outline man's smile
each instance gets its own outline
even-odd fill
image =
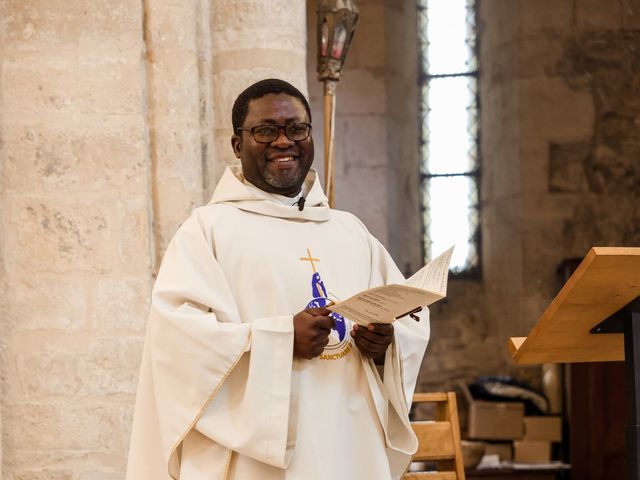
[[[289,167],[295,165],[298,159],[298,156],[291,153],[280,153],[276,154],[272,154],[267,157],[267,163],[273,164],[278,166],[276,167]]]

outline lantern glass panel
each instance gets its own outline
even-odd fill
[[[327,55],[329,36],[329,28],[328,24],[326,20],[324,20],[321,29],[321,36],[320,55],[325,58]]]
[[[341,59],[347,37],[347,33],[343,23],[338,22],[334,28],[333,43],[331,54],[331,58],[332,57],[336,59]]]

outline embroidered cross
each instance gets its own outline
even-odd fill
[[[308,257],[301,257],[300,260],[303,261],[310,261],[313,271],[313,273],[316,273],[316,269],[315,266],[314,261],[321,261],[317,258],[313,258],[311,254],[310,249],[307,249]]]

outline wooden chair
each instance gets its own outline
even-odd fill
[[[413,403],[420,403],[424,402],[435,403],[435,421],[412,421],[412,426],[417,436],[419,443],[418,449],[413,458],[413,462],[424,462],[435,463],[437,470],[425,472],[409,472],[404,475],[403,480],[465,480],[464,466],[461,447],[461,440],[456,398],[454,391],[444,393],[416,393],[413,398]]]

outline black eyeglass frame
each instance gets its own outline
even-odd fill
[[[250,132],[254,140],[258,143],[266,144],[271,143],[277,139],[281,128],[284,131],[285,135],[289,140],[294,142],[303,141],[309,138],[312,128],[312,124],[305,122],[294,122],[296,123],[282,124],[265,124],[257,125],[253,127],[249,128],[238,127],[235,131],[246,131]],[[266,141],[262,141],[257,139],[254,131],[261,127],[277,127],[276,135],[273,139]],[[303,138],[297,139],[291,138],[288,131],[289,127],[297,126],[304,125],[308,128],[307,135]]]

